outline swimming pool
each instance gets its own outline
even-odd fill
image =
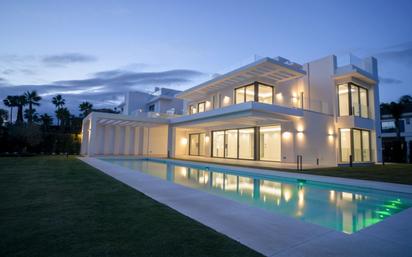
[[[170,160],[101,158],[102,160],[131,169],[140,171],[183,186],[192,188],[217,195],[283,215],[290,216],[307,222],[316,224],[350,234],[377,223],[395,214],[412,206],[412,195],[400,193],[334,184],[274,176],[266,176],[240,171],[235,168],[231,169],[212,168],[204,164],[187,164]]]

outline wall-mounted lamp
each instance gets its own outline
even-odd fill
[[[182,145],[187,145],[188,141],[188,139],[186,138],[181,138],[181,141],[180,141]]]
[[[208,143],[210,139],[210,137],[209,136],[205,136],[205,142]]]
[[[282,138],[286,140],[290,139],[291,135],[292,134],[288,131],[286,131],[282,133]]]

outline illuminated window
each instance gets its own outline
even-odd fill
[[[273,104],[273,97],[274,89],[272,86],[266,85],[256,82],[255,83],[235,89],[235,104],[238,104],[251,101],[255,101],[263,103],[272,104]]]
[[[205,102],[200,102],[202,103],[198,103],[198,113],[204,112],[205,110]]]
[[[197,112],[197,108],[195,106],[191,105],[189,107],[189,113],[192,114],[196,114]]]
[[[350,162],[350,156],[352,156],[352,162],[367,162],[371,161],[370,135],[370,131],[357,129],[340,129],[340,150],[341,162]]]
[[[338,85],[338,90],[339,112],[339,116],[347,116],[351,115],[358,116],[365,118],[369,118],[368,94],[368,90],[352,83],[347,83],[349,84],[344,84]]]
[[[273,88],[272,86],[262,85],[264,84],[259,84],[258,89],[258,101],[262,103],[272,104],[273,102]]]

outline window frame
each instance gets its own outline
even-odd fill
[[[355,128],[340,128],[339,131],[339,162],[342,163],[350,163],[350,158],[348,162],[343,162],[342,159],[342,153],[341,130],[344,129],[349,129],[350,131],[350,144],[351,142],[350,151],[350,155],[348,156],[352,156],[352,162],[355,163],[366,163],[373,162],[372,147],[371,135],[371,131],[370,130]],[[354,158],[354,135],[353,131],[356,130],[360,132],[360,136],[361,138],[360,142],[361,148],[361,161],[355,161]],[[364,158],[363,153],[364,149],[362,133],[365,131],[368,132],[369,148],[369,161],[365,161]]]
[[[338,108],[338,116],[341,117],[350,116],[354,116],[368,119],[370,118],[369,97],[369,89],[363,86],[361,86],[353,82],[346,82],[348,83],[344,83],[338,84],[336,87]],[[347,84],[348,94],[348,104],[349,110],[348,115],[341,115],[340,110],[339,86],[343,85]],[[352,87],[356,88],[358,96],[359,115],[355,115],[352,100]],[[360,94],[360,90],[361,88],[365,90],[366,92],[366,117],[362,117],[362,107]]]
[[[206,102],[204,101],[200,102],[197,104],[197,113],[202,113],[206,111]],[[203,111],[200,111],[200,105],[203,105]]]
[[[236,91],[240,89],[243,89],[243,102],[239,103],[239,104],[247,102],[257,102],[267,104],[269,103],[260,102],[259,99],[259,85],[267,86],[272,88],[272,100],[270,104],[274,104],[275,94],[275,86],[264,83],[257,81],[253,81],[255,82],[251,83],[237,87],[233,89],[234,95],[234,103],[237,104],[237,96]],[[246,88],[253,85],[254,87],[254,100],[252,101],[246,101]]]

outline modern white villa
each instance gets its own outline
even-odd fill
[[[296,162],[301,160],[304,166],[332,166],[381,162],[381,144],[377,60],[371,57],[339,67],[336,56],[333,55],[301,65],[280,57],[274,58],[264,58],[181,92],[165,89],[158,90],[156,94],[143,97],[135,96],[140,93],[128,93],[123,106],[123,114],[91,113],[83,121],[82,136],[82,154],[89,156],[145,156],[164,157],[211,162],[222,162],[253,166],[260,165],[267,167],[291,166],[296,167]]]

